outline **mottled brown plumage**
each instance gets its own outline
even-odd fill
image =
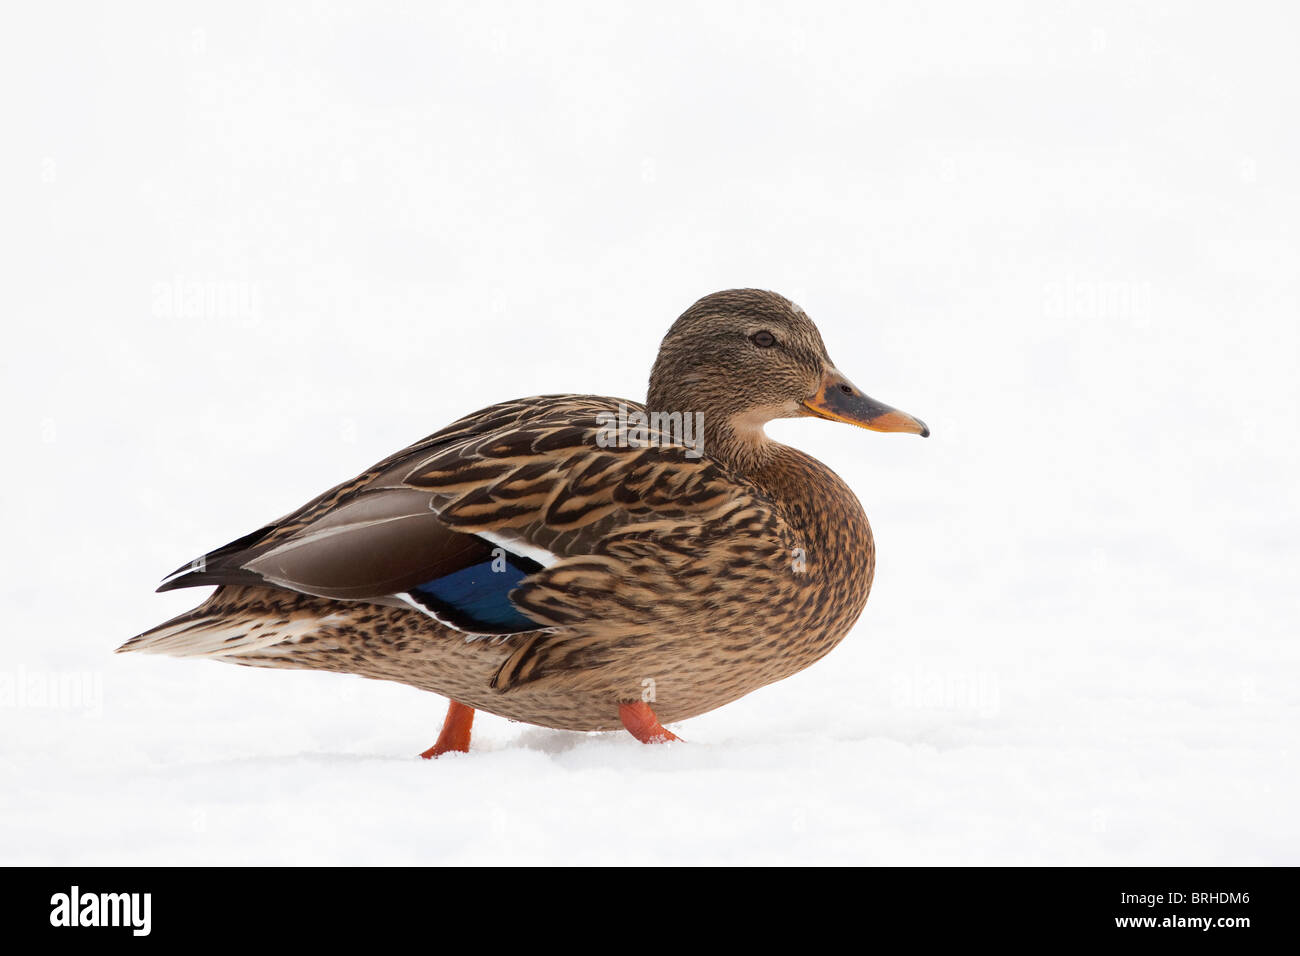
[[[210,657],[247,665],[329,670],[406,683],[509,718],[568,730],[608,730],[620,727],[620,704],[646,701],[663,722],[680,721],[715,708],[806,667],[829,652],[852,627],[868,598],[875,563],[871,529],[854,494],[834,473],[808,455],[765,438],[761,425],[772,418],[817,415],[881,430],[928,433],[922,423],[862,396],[831,364],[816,328],[801,310],[773,292],[738,290],[705,297],[668,331],[652,373],[647,405],[594,396],[556,395],[505,402],[474,413],[404,450],[272,524],[180,569],[162,587],[219,585],[200,607],[129,641],[120,649]],[[646,410],[702,415],[702,448],[675,430],[675,420],[619,432],[610,426]],[[509,588],[485,572],[505,570],[503,553],[521,578]],[[463,580],[480,589],[467,598],[449,584]]]

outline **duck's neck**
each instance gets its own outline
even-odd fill
[[[773,463],[780,449],[784,447],[768,438],[764,431],[763,422],[740,417],[710,421],[706,416],[704,424],[705,443],[704,454],[737,476],[747,478],[762,471]]]
[[[845,532],[870,540],[870,529],[857,497],[834,472],[807,454],[768,438],[763,429],[762,421],[733,418],[715,425],[711,432],[706,425],[704,454],[737,477],[753,485],[779,506],[785,518],[798,533],[816,541],[837,539]]]
[[[770,440],[763,431],[763,424],[775,416],[758,411],[727,412],[719,410],[713,395],[695,396],[691,395],[663,394],[653,383],[644,407],[650,422],[680,422],[695,429],[695,450],[740,477],[760,469],[770,462],[778,445]]]

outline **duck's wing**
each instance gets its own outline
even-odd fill
[[[409,604],[468,634],[511,634],[547,627],[580,613],[559,581],[540,572],[581,555],[609,561],[611,541],[623,540],[628,528],[653,521],[688,521],[754,494],[705,458],[690,456],[688,447],[667,444],[659,433],[633,434],[631,441],[619,441],[618,423],[643,410],[638,404],[593,396],[557,395],[506,402],[475,413],[387,459],[268,526],[199,558],[170,575],[159,590],[211,584],[240,584],[282,588],[334,599]]]

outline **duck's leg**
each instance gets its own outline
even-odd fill
[[[435,744],[419,756],[428,759],[434,758],[448,752],[469,752],[472,726],[475,710],[454,700],[450,702],[444,724]]]
[[[648,744],[682,740],[662,726],[650,706],[644,700],[631,703],[620,703],[620,718],[626,729],[641,742]]]

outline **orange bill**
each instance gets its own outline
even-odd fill
[[[931,433],[923,421],[868,397],[836,370],[832,369],[824,376],[817,393],[802,403],[810,414],[829,420],[843,422],[876,431],[912,433],[927,437]]]

